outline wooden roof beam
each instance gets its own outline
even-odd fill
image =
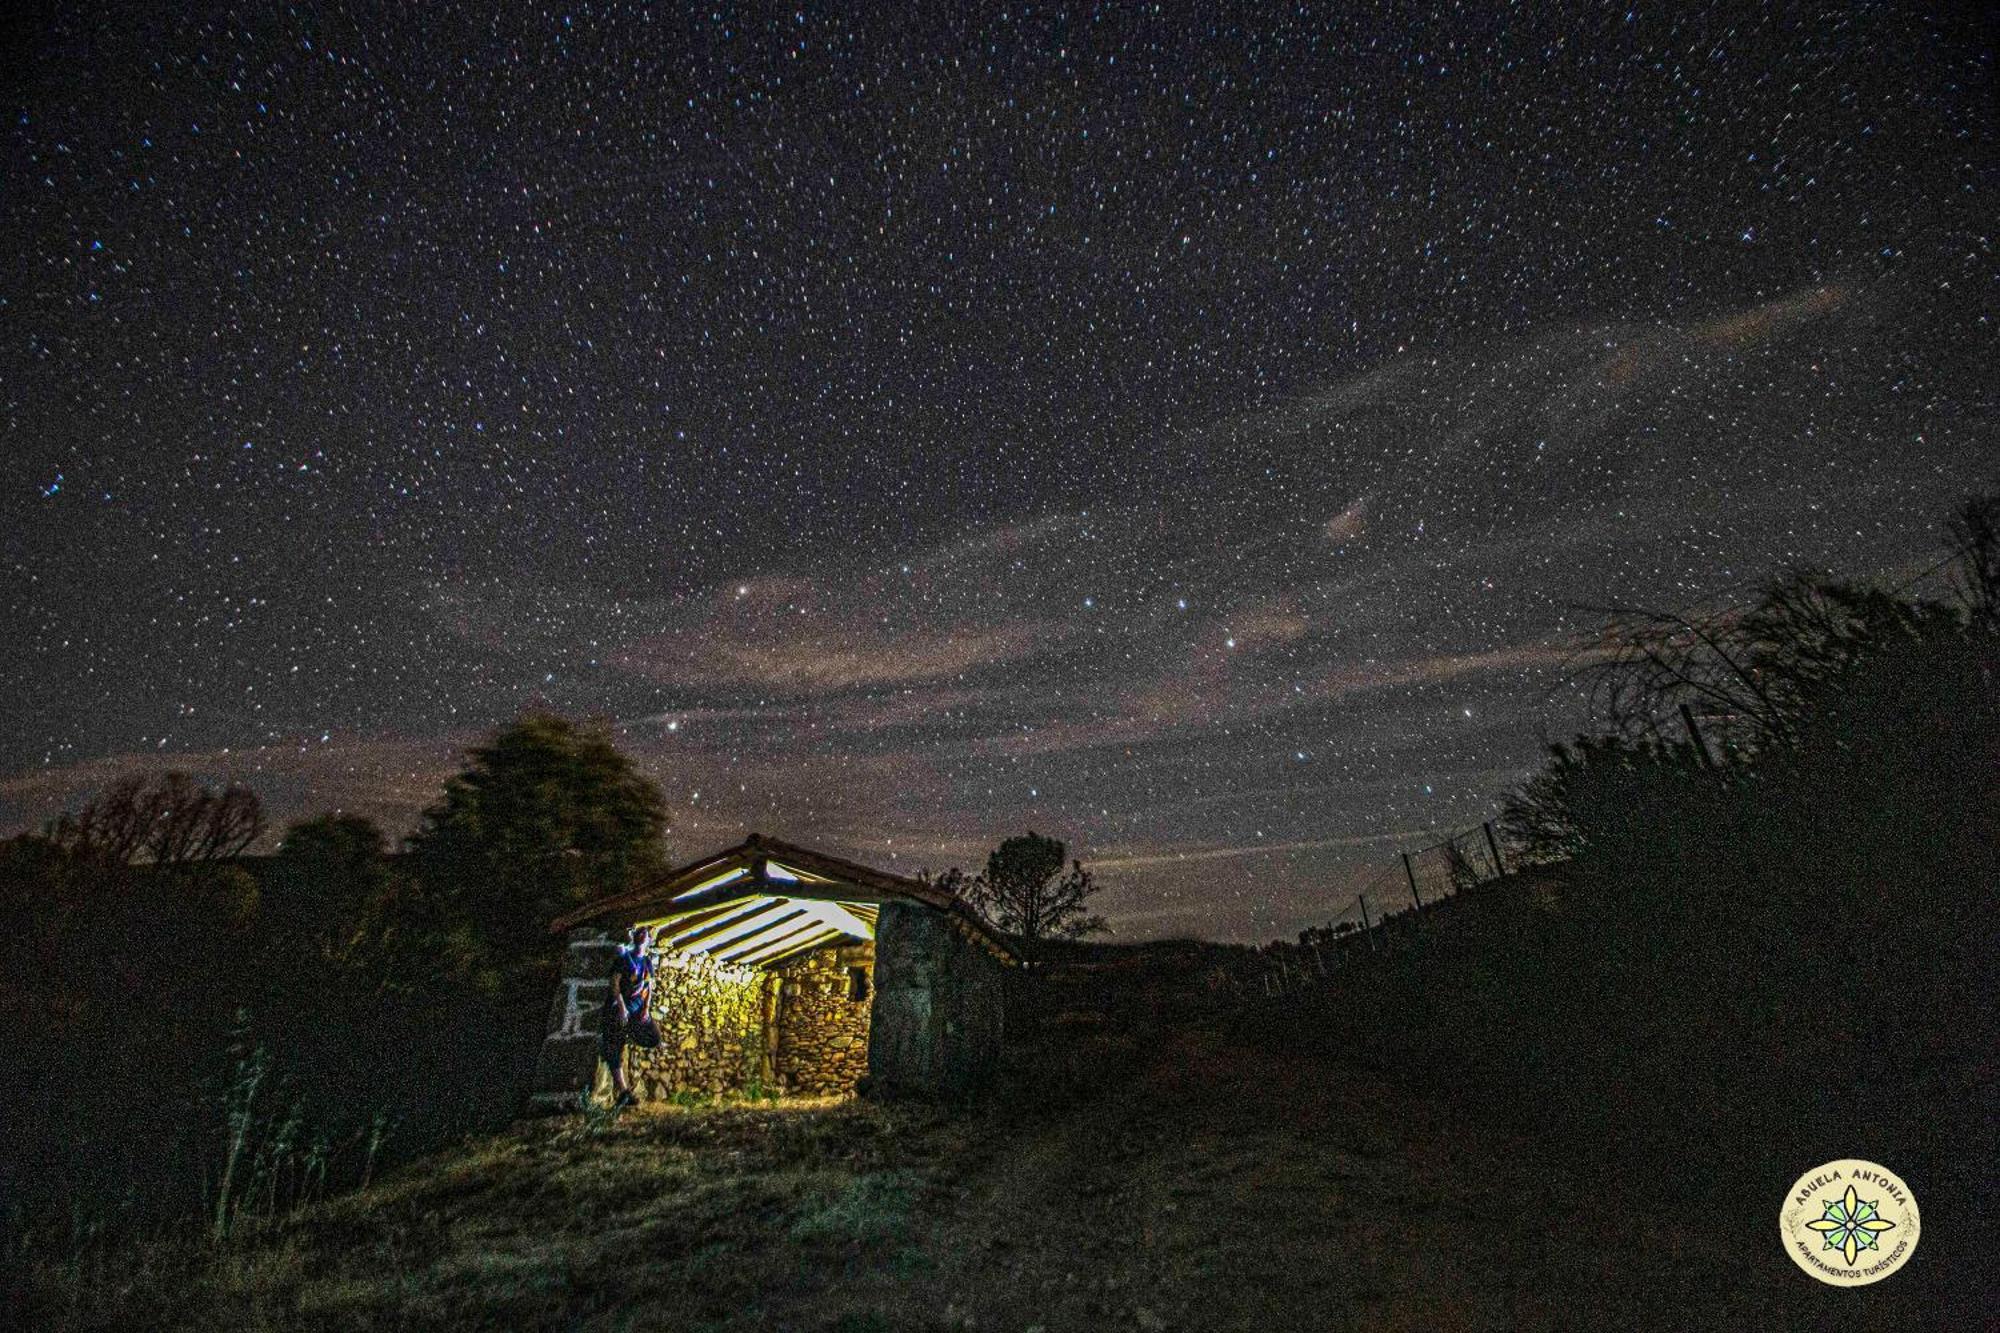
[[[828,928],[823,923],[803,914],[788,920],[787,928],[783,934],[774,938],[768,937],[753,941],[740,941],[731,945],[728,952],[717,956],[720,961],[736,966],[754,966],[754,957],[798,941],[805,936],[819,934]]]
[[[787,906],[784,900],[760,897],[751,901],[745,910],[708,923],[697,929],[675,937],[670,942],[672,947],[685,951],[706,951],[713,943],[735,938],[744,932],[738,927],[752,926],[768,914],[784,910]]]
[[[795,945],[782,947],[776,952],[767,952],[760,956],[743,960],[737,965],[744,966],[769,967],[787,958],[832,944],[846,937],[839,931],[829,927]]]
[[[706,940],[687,951],[730,962],[735,953],[756,948],[758,941],[769,943],[774,932],[793,933],[799,928],[817,924],[805,910],[780,901],[779,906],[791,908],[766,919],[761,918],[752,928]]]
[[[720,917],[740,909],[740,905],[731,903],[694,912],[675,913],[645,924],[654,926],[656,938],[663,942],[672,935],[683,934]]]

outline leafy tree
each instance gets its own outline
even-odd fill
[[[387,837],[372,820],[353,814],[327,814],[296,822],[288,828],[270,869],[267,908],[274,925],[303,940],[325,961],[338,965],[350,962],[369,936],[371,921],[389,895],[391,878]]]
[[[1589,849],[1615,844],[1644,847],[1670,793],[1701,781],[1702,771],[1688,744],[1611,735],[1577,737],[1573,743],[1550,745],[1546,765],[1506,797],[1499,823],[1516,859],[1523,864],[1547,865],[1572,859]]]
[[[1102,918],[1087,911],[1087,899],[1098,890],[1091,874],[1077,861],[1067,861],[1065,843],[1031,832],[1005,840],[989,856],[984,873],[964,883],[966,900],[997,927],[1027,940],[1073,939],[1110,930]]]
[[[388,841],[381,829],[366,816],[332,813],[295,822],[287,828],[274,860],[277,865],[299,873],[331,879],[336,877],[358,883],[377,884],[386,877]]]
[[[549,953],[545,930],[550,919],[593,898],[618,892],[664,870],[666,815],[660,788],[637,772],[600,726],[580,726],[554,715],[534,714],[522,718],[470,753],[467,767],[447,783],[442,800],[428,809],[409,846],[425,891],[451,904],[507,959],[536,960]]]

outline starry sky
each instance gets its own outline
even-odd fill
[[[1405,848],[1474,823],[1581,714],[1563,665],[1613,602],[1676,606],[1731,597],[1790,564],[1891,576],[1935,561],[1948,506],[1995,477],[1994,26],[1971,15],[1887,5],[783,6],[500,5],[30,8],[5,19],[0,184],[0,827],[29,828],[119,773],[176,769],[252,783],[279,820],[341,807],[405,830],[474,740],[531,706],[602,718],[671,800],[675,854],[691,858],[755,829],[904,869],[966,864],[1023,827],[1063,836],[1108,885],[1100,903],[1122,934],[1264,939],[1328,917]]]

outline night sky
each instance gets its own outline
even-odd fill
[[[978,863],[999,838],[1033,826],[1100,868],[1120,933],[1266,938],[1330,916],[1397,851],[1475,822],[1581,712],[1559,668],[1604,603],[1722,600],[1791,564],[1901,577],[1936,560],[1947,508],[1996,476],[1995,29],[1896,6],[1334,6],[1319,14],[1168,6],[789,9],[504,6],[504,19],[450,5],[55,11],[6,21],[0,292],[0,829],[29,828],[120,772],[174,768],[252,783],[279,820],[339,806],[406,830],[470,743],[532,705],[602,719],[670,796],[679,858],[759,830],[904,869]]]

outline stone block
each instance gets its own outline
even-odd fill
[[[1004,1022],[1003,965],[969,937],[948,913],[916,903],[884,903],[878,920],[873,1015],[867,1056],[871,1092],[956,1098],[973,1094],[987,1081],[997,1063]]]

